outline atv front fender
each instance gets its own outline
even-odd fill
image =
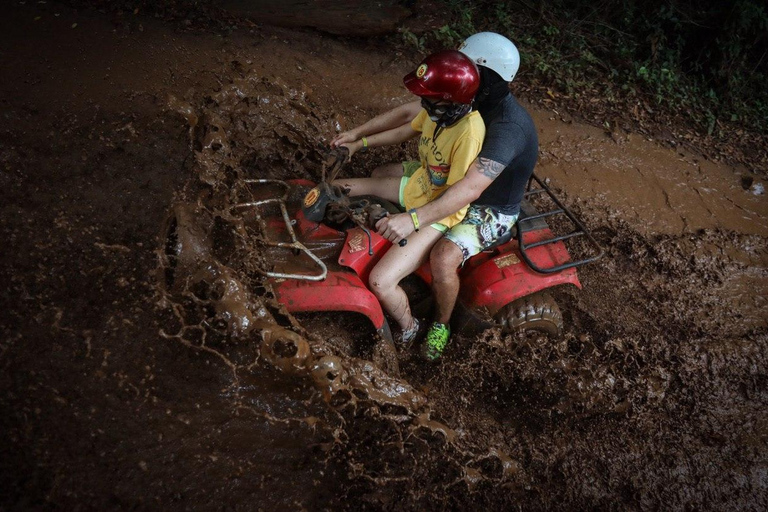
[[[369,318],[379,334],[391,342],[391,333],[378,300],[358,276],[350,272],[329,271],[325,280],[321,281],[289,280],[272,279],[273,289],[279,302],[285,305],[286,309],[292,313],[326,311],[347,311],[360,313]]]

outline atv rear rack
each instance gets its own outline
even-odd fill
[[[539,273],[548,274],[559,272],[566,269],[581,266],[595,261],[601,258],[604,252],[597,242],[570,210],[559,201],[549,187],[539,178],[533,173],[527,185],[527,190],[524,195],[525,199],[546,193],[552,201],[558,208],[550,211],[523,216],[517,221],[517,240],[522,258],[531,269]],[[584,235],[598,254],[588,258],[546,268],[537,267],[526,253],[530,249],[566,240]],[[524,234],[539,228],[536,221],[543,221],[547,218],[556,215],[565,215],[577,229],[570,233],[560,236],[527,244],[524,241]],[[532,189],[534,180],[540,188]]]
[[[241,183],[262,185],[269,184],[274,184],[285,188],[281,197],[234,204],[231,209],[253,208],[257,209],[263,206],[276,203],[279,205],[286,228],[291,238],[292,242],[280,242],[268,239],[262,240],[265,244],[273,247],[286,248],[302,252],[314,261],[320,269],[319,274],[292,274],[257,270],[262,274],[271,278],[304,280],[311,281],[321,281],[327,278],[327,268],[325,264],[297,239],[293,226],[294,221],[291,220],[287,211],[286,203],[290,187],[285,181],[273,179],[243,179]],[[262,228],[262,233],[267,233],[265,222],[261,215],[257,214],[257,218]]]

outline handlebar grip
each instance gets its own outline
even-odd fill
[[[407,243],[407,239],[401,239],[398,243],[398,244],[400,247],[404,247]]]

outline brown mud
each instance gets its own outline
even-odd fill
[[[532,110],[542,141],[539,170],[585,220],[608,253],[600,262],[579,270],[584,289],[554,290],[567,325],[562,339],[487,331],[476,337],[457,335],[443,363],[431,366],[401,352],[399,378],[368,362],[376,344],[361,318],[331,315],[289,316],[274,300],[259,273],[265,257],[253,219],[231,207],[248,195],[240,184],[245,178],[319,178],[323,157],[317,143],[407,98],[398,81],[415,62],[373,45],[363,48],[309,32],[261,28],[227,37],[178,33],[151,18],[130,23],[49,4],[14,5],[1,20],[0,140],[3,295],[0,352],[0,423],[5,434],[0,450],[1,508],[344,509],[572,509],[576,508],[758,510],[768,507],[768,379],[765,374],[768,349],[768,208],[762,182],[736,169],[662,147],[633,133],[607,133],[587,126],[563,123],[550,111]],[[408,147],[367,153],[343,171],[362,177],[376,164],[406,156]],[[170,205],[177,204],[177,239],[165,241]]]

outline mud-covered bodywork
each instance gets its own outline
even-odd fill
[[[378,301],[366,286],[372,269],[392,245],[375,231],[356,226],[344,231],[332,228],[323,223],[310,221],[299,209],[291,219],[291,225],[297,236],[305,245],[330,240],[335,240],[339,270],[329,272],[327,278],[321,281],[275,278],[271,279],[277,299],[291,312],[324,311],[352,311],[365,314],[378,332],[387,332],[386,321]],[[459,271],[461,283],[460,299],[464,306],[493,316],[504,306],[521,298],[549,288],[566,284],[581,287],[574,266],[556,273],[544,274],[533,271],[522,256],[516,240],[511,240],[469,259]],[[540,267],[549,268],[566,264],[572,260],[564,244],[559,241],[530,249],[526,257]],[[555,238],[548,226],[541,221],[534,229],[524,233],[526,244]],[[416,272],[428,285],[432,281],[428,260]],[[273,237],[279,239],[284,229],[274,220],[268,224],[274,228]],[[535,211],[530,205],[526,211]]]

